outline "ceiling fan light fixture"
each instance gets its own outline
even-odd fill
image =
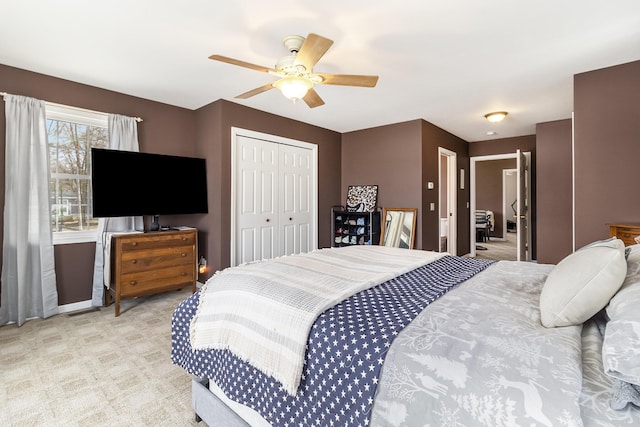
[[[313,84],[312,82],[305,78],[291,76],[282,78],[274,83],[274,86],[280,90],[285,97],[293,101],[304,98],[308,91],[308,90],[312,88]]]
[[[485,114],[484,117],[489,121],[493,123],[496,123],[501,121],[504,120],[508,113],[509,112],[503,111],[499,111],[497,112],[493,112]]]

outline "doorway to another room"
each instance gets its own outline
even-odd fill
[[[455,256],[457,251],[456,245],[457,239],[457,158],[455,152],[439,147],[439,184],[438,188],[439,194],[440,241],[439,252],[447,252]]]
[[[471,159],[471,248],[470,255],[477,258],[497,260],[518,260],[527,261],[531,260],[529,248],[530,236],[529,218],[530,180],[528,167],[529,161],[529,153],[521,153],[518,149],[517,153],[477,157]]]

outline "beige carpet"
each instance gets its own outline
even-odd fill
[[[185,426],[206,425],[196,423],[191,406],[191,375],[171,363],[170,355],[171,337],[171,316],[178,303],[191,293],[187,290],[123,301],[121,316],[115,318],[113,306],[77,315],[61,314],[45,320],[37,319],[28,321],[21,327],[10,325],[0,327],[0,426]]]
[[[505,240],[490,239],[489,241],[476,244],[476,258],[495,260],[508,260],[515,261],[517,258],[517,233],[507,232],[509,233],[505,233]],[[477,250],[478,246],[486,247],[486,250]]]

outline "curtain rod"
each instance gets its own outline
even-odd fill
[[[60,104],[59,104],[46,101],[45,102],[52,105],[61,106],[66,108],[70,108],[79,110],[88,111],[104,114],[104,113],[99,112],[87,109]],[[140,117],[133,117],[133,119],[137,122],[143,122],[143,119]],[[0,96],[5,97],[9,93],[5,92],[0,92]]]

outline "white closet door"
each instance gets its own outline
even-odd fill
[[[236,231],[235,235],[236,249],[236,264],[262,259],[272,258],[280,255],[278,233],[278,145],[270,142],[238,135],[236,142]]]
[[[312,174],[313,170],[312,159],[312,150],[284,144],[279,144],[279,229],[280,255],[286,255],[295,254],[312,250],[312,225],[313,217],[311,209],[313,205]]]
[[[271,136],[245,130],[233,132],[232,213],[232,253],[231,266],[251,261],[310,251],[317,248],[317,148],[311,144],[275,137],[269,140]]]

